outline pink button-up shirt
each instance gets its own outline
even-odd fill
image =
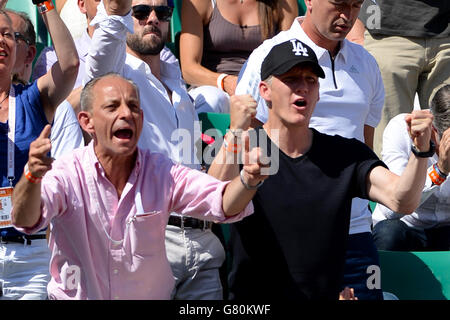
[[[174,283],[173,276],[166,256],[165,243],[165,230],[170,212],[174,211],[206,220],[225,222],[231,222],[239,220],[253,212],[252,202],[239,215],[229,218],[225,217],[222,208],[222,194],[227,182],[221,182],[203,173],[175,164],[163,155],[139,149],[136,164],[119,199],[115,188],[105,175],[104,171],[95,154],[92,142],[89,146],[75,150],[72,155],[64,156],[55,161],[52,168],[44,177],[41,188],[42,193],[41,218],[33,228],[18,229],[29,234],[40,230],[51,221],[51,235],[49,245],[52,252],[50,270],[52,278],[48,286],[49,298],[54,299],[169,299]]]

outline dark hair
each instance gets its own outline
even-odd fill
[[[279,0],[258,0],[259,13],[259,17],[261,29],[261,33],[263,40],[270,38],[276,35],[281,29],[280,24],[282,20],[282,16],[279,4]]]
[[[443,132],[447,130],[450,126],[450,84],[446,84],[441,87],[435,94],[431,102],[431,111],[434,117],[433,123],[438,132],[440,138],[442,136]]]
[[[4,10],[8,13],[16,14],[18,16],[25,22],[25,30],[23,31],[25,39],[28,41],[29,45],[36,45],[36,35],[34,26],[28,15],[24,12],[16,11],[8,9]],[[18,31],[20,30],[16,30],[14,31]]]

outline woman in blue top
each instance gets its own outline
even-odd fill
[[[20,41],[20,35],[13,30],[10,18],[4,11],[0,9],[0,170],[1,174],[0,203],[0,299],[46,299],[46,283],[48,271],[48,255],[45,238],[45,232],[32,236],[25,236],[11,227],[11,221],[9,213],[12,193],[14,186],[21,176],[28,160],[29,144],[38,137],[45,125],[52,123],[56,108],[68,95],[72,89],[77,76],[79,63],[77,51],[69,32],[57,13],[53,8],[51,1],[42,1],[38,6],[51,36],[59,62],[52,67],[49,72],[29,85],[13,85],[11,77],[16,55],[16,41]]]

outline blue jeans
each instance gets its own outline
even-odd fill
[[[376,288],[370,289],[367,283],[368,279],[372,274],[369,268],[371,266],[379,266],[379,261],[377,249],[375,246],[370,232],[351,234],[348,238],[346,255],[345,260],[344,276],[342,288],[346,287],[353,288],[355,292],[355,296],[360,300],[383,300],[383,297],[381,288]]]
[[[450,226],[445,226],[427,229],[414,228],[410,227],[405,223],[398,219],[389,219],[378,222],[375,226],[373,232],[374,241],[376,246],[379,250],[402,251],[446,251],[450,250]]]

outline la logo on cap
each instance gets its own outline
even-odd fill
[[[292,52],[297,56],[303,56],[307,57],[309,56],[307,48],[303,47],[302,42],[299,41],[295,39],[291,39],[290,42],[291,42],[293,47]]]

